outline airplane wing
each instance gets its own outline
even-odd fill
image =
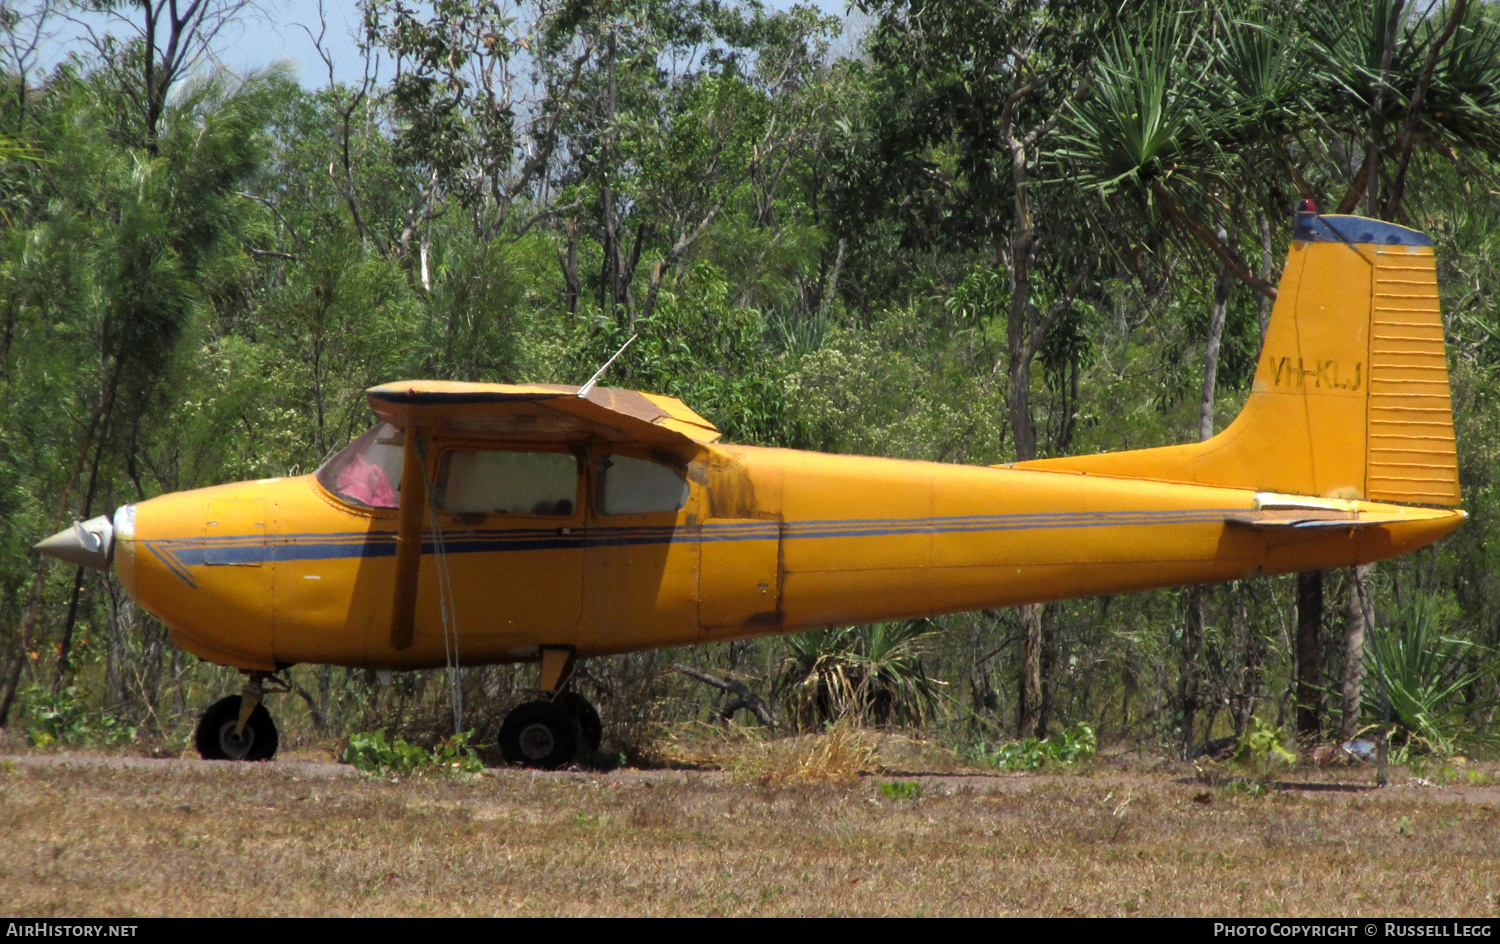
[[[720,437],[720,431],[677,399],[618,388],[594,387],[580,398],[578,387],[559,385],[510,385],[433,381],[404,381],[373,387],[366,391],[372,409],[382,420],[402,430],[414,426],[423,433],[452,433],[474,438],[513,441],[555,441],[588,438],[653,445],[679,446],[712,443]]]

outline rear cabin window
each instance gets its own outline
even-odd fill
[[[404,441],[402,432],[387,424],[383,423],[359,437],[322,466],[315,474],[318,482],[327,490],[347,502],[373,508],[398,508],[403,464]]]
[[[579,470],[576,457],[572,453],[491,451],[455,449],[442,454],[437,483],[438,505],[446,511],[456,514],[478,514],[569,516],[574,512],[577,498]]]
[[[684,506],[688,497],[689,487],[683,477],[671,468],[655,462],[615,455],[604,459],[600,464],[597,504],[600,514],[611,515],[676,511]]]

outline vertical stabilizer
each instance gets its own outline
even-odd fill
[[[1247,405],[1228,427],[1208,441],[1182,446],[1020,463],[1017,467],[1196,483],[1314,496],[1457,506],[1460,497],[1443,333],[1432,244],[1429,236],[1402,226],[1358,217],[1300,213]]]

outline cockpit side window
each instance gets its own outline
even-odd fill
[[[579,472],[577,457],[570,453],[557,452],[482,451],[469,449],[452,449],[443,453],[440,461],[437,484],[437,505],[445,511],[455,514],[487,514],[571,516],[576,508]]]
[[[600,515],[614,515],[677,511],[686,504],[690,488],[682,475],[669,467],[655,462],[619,455],[608,455],[600,462],[596,502]]]
[[[347,502],[374,508],[398,508],[403,464],[404,439],[401,432],[388,424],[382,423],[356,439],[322,466],[315,474],[317,481],[327,490]]]

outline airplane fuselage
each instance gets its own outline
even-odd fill
[[[686,479],[686,496],[677,510],[607,514],[600,508],[596,477],[614,448],[581,442],[569,450],[577,464],[576,501],[552,514],[452,514],[429,507],[425,516],[414,636],[408,646],[391,639],[391,599],[395,579],[397,511],[344,501],[311,476],[247,482],[163,496],[130,507],[131,523],[116,519],[116,564],[127,590],[172,629],[175,644],[214,662],[265,671],[299,662],[399,670],[443,665],[455,643],[463,664],[533,660],[544,645],[571,646],[580,657],[812,629],[1343,566],[1389,558],[1430,543],[1460,524],[1463,512],[1368,502],[1321,502],[1350,517],[1351,527],[1322,526],[1316,534],[1236,525],[1235,518],[1267,506],[1269,497],[1254,491],[1074,473],[966,466],[712,444],[688,454],[650,456]],[[428,462],[434,476],[446,445],[438,443]],[[1368,513],[1384,518],[1378,527],[1353,526]]]

